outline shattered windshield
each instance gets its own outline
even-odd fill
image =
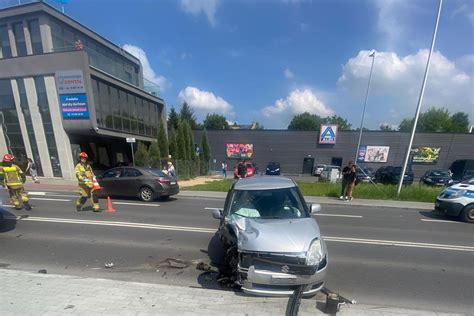
[[[288,219],[308,217],[308,215],[300,198],[296,188],[286,188],[282,189],[262,190],[236,190],[233,194],[230,210],[228,216],[233,218],[240,217],[270,219]]]

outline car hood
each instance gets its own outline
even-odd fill
[[[320,238],[320,232],[317,222],[312,218],[286,219],[263,219],[239,218],[229,223],[233,228],[238,240],[238,248],[242,251],[269,252],[285,253],[296,252],[304,252],[308,250],[311,243],[315,238]]]

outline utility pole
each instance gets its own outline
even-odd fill
[[[397,189],[397,198],[400,194],[407,166],[411,153],[411,149],[418,121],[424,94],[427,79],[429,71],[430,64],[431,58],[435,43],[438,28],[442,5],[443,0],[439,0],[439,4],[437,17],[432,38],[431,46],[425,70],[424,76],[420,93],[416,112],[413,126],[409,142],[400,178]]]

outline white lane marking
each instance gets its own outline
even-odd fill
[[[113,204],[126,205],[141,206],[156,207],[161,206],[158,204],[142,203],[138,203],[122,202],[113,202]]]
[[[319,216],[323,216],[336,217],[340,217],[357,218],[363,218],[363,216],[357,215],[352,215],[336,214],[329,214],[321,213],[317,213],[312,215]]]
[[[66,198],[71,197],[76,198],[80,195],[78,194],[74,195],[58,194],[53,194],[47,193],[44,195],[41,196],[52,197],[64,197]],[[32,194],[32,192],[28,192],[29,195],[38,195],[36,194]]]
[[[46,222],[72,224],[94,225],[139,228],[159,230],[194,232],[207,233],[211,234],[216,232],[216,229],[195,227],[162,225],[126,222],[78,220],[57,218],[35,217],[26,217],[24,218],[17,218],[18,220],[25,221]],[[474,252],[474,247],[442,244],[421,243],[385,240],[365,239],[328,236],[327,236],[323,239],[330,242],[337,242],[361,244],[382,245],[388,246],[403,247],[420,248],[442,250],[463,251]]]
[[[112,226],[123,227],[142,228],[160,230],[184,231],[191,232],[214,233],[216,232],[216,229],[202,228],[196,227],[176,226],[160,225],[140,223],[125,222],[103,221],[79,220],[56,218],[34,217],[28,217],[21,220],[24,221],[51,222],[57,223],[78,224],[93,225]]]
[[[1,205],[0,208],[4,207],[13,208],[14,208],[14,205]]]
[[[68,199],[59,199],[43,198],[30,198],[30,200],[37,200],[52,201],[65,202],[69,202],[72,200]]]
[[[28,194],[30,195],[34,195],[45,196],[46,194],[46,192],[34,191],[29,191]]]
[[[223,210],[220,208],[210,207],[206,207],[203,209],[208,210]]]
[[[462,222],[458,222],[453,220],[452,221],[448,220],[444,220],[430,219],[421,219],[421,221],[428,222],[435,222],[450,223],[458,223],[458,224]]]
[[[474,252],[474,247],[467,246],[463,246],[440,244],[421,243],[411,242],[395,241],[385,240],[379,240],[367,239],[351,238],[323,236],[323,239],[327,241],[352,243],[363,244],[383,245],[401,247],[422,248],[431,249],[452,250],[459,251],[463,251]]]

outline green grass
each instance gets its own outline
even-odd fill
[[[437,195],[441,192],[442,188],[429,187],[416,184],[409,186],[403,187],[399,198],[396,197],[396,185],[376,185],[361,183],[355,187],[353,194],[354,198],[367,199],[394,200],[428,202],[434,202]],[[338,183],[307,183],[299,182],[298,185],[304,196],[340,197],[341,185]],[[227,192],[234,181],[230,179],[225,180],[208,182],[207,183],[184,188],[181,190],[200,191],[208,191]]]

